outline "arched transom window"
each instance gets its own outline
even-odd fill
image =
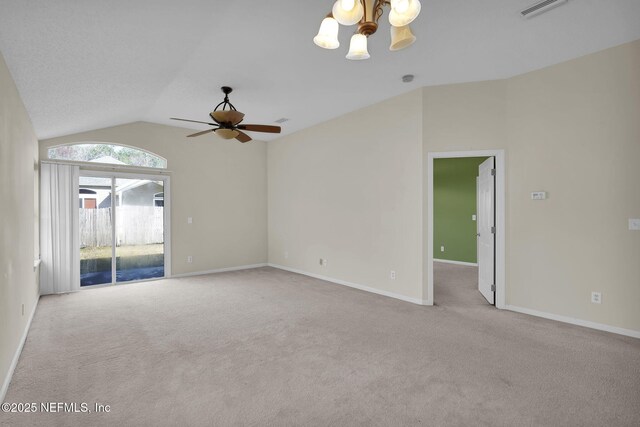
[[[167,169],[167,160],[157,155],[141,149],[121,145],[106,143],[76,143],[74,144],[64,145],[48,148],[48,158],[54,160],[76,161],[109,164]]]

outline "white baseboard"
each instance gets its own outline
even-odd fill
[[[511,305],[504,306],[507,310],[539,317],[571,324],[622,335],[636,338],[640,338],[640,331],[637,331],[584,320],[535,310]]]
[[[449,260],[438,259],[434,258],[433,261],[436,262],[446,263],[451,264],[469,266],[473,266],[477,267],[478,265],[477,263],[473,263],[457,261]]]
[[[230,267],[210,270],[177,274],[172,275],[172,276],[168,278],[176,278],[196,276],[218,273],[235,271],[251,269],[265,267],[269,264],[266,263],[261,263],[257,264],[245,265],[240,266]]]
[[[33,318],[34,317],[39,300],[39,296],[38,296],[23,333],[18,346],[15,352],[10,366],[7,372],[0,391],[0,403],[4,402],[12,377],[19,360],[20,356],[28,335]]]
[[[418,299],[387,291],[382,290],[375,288],[350,282],[300,270],[276,264],[269,263],[268,266],[279,269],[311,277],[333,283],[369,292],[380,295],[397,299],[419,305],[430,305],[424,300]]]

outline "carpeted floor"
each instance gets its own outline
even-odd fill
[[[475,289],[475,268],[436,264],[436,307],[424,307],[269,268],[126,285],[42,298],[6,398],[7,402],[69,402],[110,405],[110,413],[0,414],[1,425],[58,425],[181,426],[198,425],[344,426],[348,425],[553,426],[640,426],[640,340],[500,310],[487,305]]]

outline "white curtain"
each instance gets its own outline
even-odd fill
[[[42,295],[76,291],[80,289],[79,230],[78,223],[79,207],[78,203],[79,173],[79,167],[61,164],[41,163],[41,181],[40,190],[41,194],[40,239],[41,256],[40,289]]]

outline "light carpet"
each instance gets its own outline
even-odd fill
[[[451,426],[640,426],[640,340],[496,309],[486,304],[474,288],[476,268],[437,264],[436,269],[436,307],[424,307],[271,268],[257,269],[112,287],[42,298],[7,395],[6,402],[87,402],[92,410],[95,402],[110,405],[110,413],[0,414],[2,425],[82,426],[213,425],[281,426],[414,425]]]

